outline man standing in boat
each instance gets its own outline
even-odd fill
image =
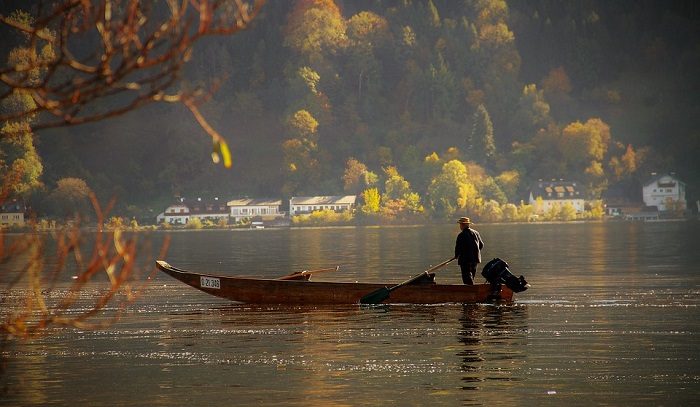
[[[477,269],[477,264],[481,262],[481,250],[484,244],[478,231],[471,228],[471,220],[467,217],[461,217],[458,221],[461,231],[457,237],[456,241],[454,258],[458,260],[461,271],[463,283],[467,285],[473,285]]]

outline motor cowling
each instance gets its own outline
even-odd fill
[[[495,258],[484,265],[481,275],[491,284],[504,284],[515,293],[527,290],[529,285],[522,275],[519,277],[514,276],[510,271],[506,262],[499,258]]]

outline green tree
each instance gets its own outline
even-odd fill
[[[530,84],[525,86],[519,101],[518,110],[516,114],[514,128],[520,132],[516,138],[520,140],[531,140],[540,129],[544,129],[554,122],[550,115],[550,105],[546,102],[543,91],[537,89],[536,85]]]
[[[480,218],[481,219],[487,222],[498,222],[503,220],[504,215],[499,203],[493,200],[489,200],[485,202],[481,211]]]
[[[349,19],[347,23],[347,30],[348,38],[355,43],[371,45],[381,43],[388,40],[389,32],[389,24],[386,19],[371,11],[363,11],[356,14]]]
[[[457,88],[454,76],[441,52],[438,52],[436,63],[430,65],[427,74],[427,78],[429,89],[430,102],[429,105],[431,109],[430,118],[437,120],[450,120],[454,115],[457,97]]]
[[[31,126],[36,114],[30,113],[37,109],[37,105],[29,90],[17,88],[0,97],[0,116],[17,118],[12,120],[4,120],[0,132],[0,202],[8,195],[19,198],[25,198],[33,191],[37,190],[42,184],[40,180],[43,171],[43,167],[34,143],[34,136]],[[25,73],[25,79],[31,86],[37,86],[42,70],[36,66],[37,61],[44,61],[51,57],[51,47],[45,44],[42,51],[37,51],[36,45],[32,45],[11,49],[8,56],[8,66],[27,69],[31,68]],[[14,12],[8,19],[14,23],[32,25],[31,16],[23,12]]]
[[[384,169],[386,178],[385,185],[385,197],[388,199],[401,199],[412,192],[410,187],[410,183],[404,179],[404,177],[399,174],[396,167],[391,166]]]
[[[417,191],[425,192],[433,179],[440,173],[444,161],[440,158],[436,152],[434,152],[424,157],[424,158],[417,169],[415,177],[412,179]]]
[[[400,175],[395,167],[389,167],[384,170],[387,178],[385,182],[384,206],[387,210],[386,212],[391,218],[407,213],[416,213],[423,212],[423,207],[420,202],[420,196],[411,190],[410,183],[404,177]]]
[[[490,166],[493,162],[495,156],[496,150],[494,139],[493,125],[490,118],[489,114],[484,105],[479,105],[473,116],[472,127],[467,143],[470,154],[470,158],[479,163],[486,166]]]
[[[320,183],[320,164],[318,158],[318,148],[316,143],[305,138],[303,139],[294,138],[285,141],[282,146],[285,163],[285,183],[283,187],[283,194],[290,196],[299,193],[310,193],[309,188],[312,188]]]
[[[518,94],[521,88],[518,78],[520,70],[521,60],[515,41],[515,35],[508,25],[509,15],[508,5],[505,0],[469,0],[465,3],[470,11],[470,19],[474,24],[476,38],[471,47],[475,62],[474,77],[478,88],[484,90],[486,99],[496,122],[508,123],[517,107]]]
[[[316,120],[307,110],[299,110],[287,119],[287,127],[289,130],[292,137],[302,139],[316,139],[317,135],[318,122]]]
[[[441,21],[438,10],[433,1],[434,0],[429,0],[428,3],[428,10],[430,21],[431,26],[436,28],[440,27],[441,23]]]
[[[500,186],[496,183],[492,177],[486,177],[483,181],[479,183],[478,188],[480,194],[483,199],[497,202],[500,204],[505,204],[508,200],[506,194],[501,190]]]
[[[289,117],[286,124],[289,133],[292,137],[281,144],[284,155],[286,180],[282,190],[285,195],[293,195],[299,193],[310,193],[309,189],[318,185],[320,181],[320,166],[317,129],[319,124],[307,110],[299,110]]]
[[[302,113],[307,113],[314,117],[314,119],[326,124],[333,121],[332,107],[328,96],[322,91],[321,78],[320,74],[315,70],[307,66],[303,66],[295,70],[290,69],[286,71],[289,76],[288,81],[289,111],[293,111],[292,118]]]
[[[30,127],[27,123],[14,123],[6,122],[0,130],[0,180],[1,184],[0,201],[8,195],[21,198],[26,197],[33,191],[38,189],[42,185],[40,178],[43,171],[43,167],[33,142],[34,137]]]
[[[515,170],[507,170],[498,175],[495,179],[496,183],[506,196],[508,200],[512,201],[516,198],[518,189],[520,182],[520,173]]]
[[[77,178],[63,178],[58,180],[56,188],[50,194],[47,199],[51,210],[55,215],[64,218],[68,218],[78,216],[87,213],[90,205],[90,201],[89,197],[92,192],[84,180]]]

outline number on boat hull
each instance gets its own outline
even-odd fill
[[[219,289],[221,288],[220,278],[215,278],[204,276],[200,276],[200,287],[204,288]]]

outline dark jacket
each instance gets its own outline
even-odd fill
[[[480,251],[484,245],[479,233],[475,230],[470,228],[466,228],[460,232],[456,239],[455,252],[455,256],[458,260],[458,264],[475,263],[481,263],[481,253]]]

